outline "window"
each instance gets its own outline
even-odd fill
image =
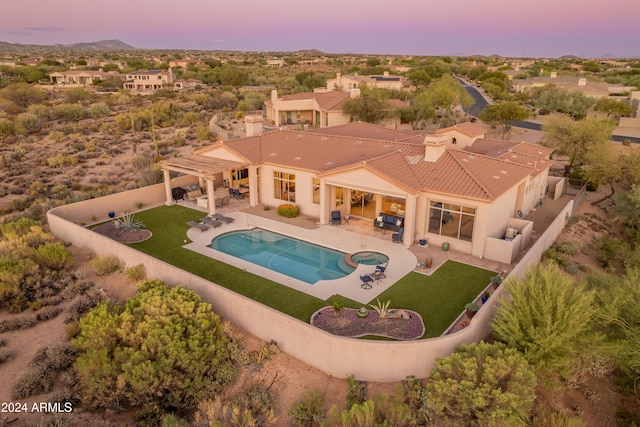
[[[472,237],[475,218],[475,208],[472,208],[432,201],[430,205],[429,222],[428,232],[464,241],[472,241]]]
[[[274,197],[286,201],[295,202],[295,174],[274,171]]]
[[[315,205],[320,203],[320,179],[316,178],[312,178],[312,201]]]
[[[336,202],[336,207],[340,206],[345,204],[345,196],[346,190],[342,187],[337,187],[335,188]]]

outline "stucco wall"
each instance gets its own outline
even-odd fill
[[[97,254],[116,256],[128,266],[144,264],[150,277],[160,279],[173,284],[179,284],[195,291],[206,301],[211,303],[214,311],[235,323],[250,333],[264,340],[276,340],[283,351],[328,374],[338,377],[353,375],[358,379],[383,382],[400,381],[410,374],[420,378],[428,376],[430,370],[436,366],[435,358],[450,355],[459,344],[477,341],[486,337],[490,330],[489,321],[496,309],[495,298],[501,294],[503,287],[498,288],[492,298],[482,306],[469,326],[455,333],[432,339],[400,342],[373,341],[347,338],[332,335],[229,290],[93,232],[69,220],[69,215],[80,215],[82,211],[98,211],[107,206],[121,205],[126,206],[139,195],[135,193],[129,194],[119,193],[121,199],[106,197],[55,208],[47,213],[50,231],[60,239],[79,247],[89,248]],[[509,278],[523,274],[529,266],[538,262],[542,253],[555,239],[563,227],[574,202],[570,202],[536,243],[532,249],[513,270]],[[149,192],[149,188],[140,190]]]

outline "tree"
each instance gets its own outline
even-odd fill
[[[221,85],[227,85],[236,87],[246,85],[249,77],[248,74],[241,69],[234,66],[226,65],[221,67],[219,77]]]
[[[522,106],[516,102],[510,101],[505,101],[490,105],[488,105],[480,114],[480,119],[485,122],[494,125],[500,125],[502,128],[502,138],[506,138],[505,137],[510,128],[507,122],[514,121],[518,121],[523,120],[529,117],[529,112]]]
[[[505,285],[509,296],[498,309],[492,325],[494,332],[499,339],[521,352],[530,363],[538,368],[537,373],[542,370],[559,368],[561,374],[563,369],[567,368],[583,340],[588,334],[592,320],[596,312],[593,292],[587,290],[583,283],[578,283],[570,276],[560,271],[556,264],[539,265],[530,271],[523,279],[510,281]]]
[[[593,110],[607,113],[607,117],[613,116],[617,116],[617,117],[630,115],[633,111],[631,107],[628,103],[623,100],[619,100],[614,98],[608,97],[604,97],[597,100]]]
[[[381,91],[373,89],[367,89],[363,88],[361,93],[358,97],[347,100],[343,104],[343,113],[355,119],[370,123],[377,123],[388,117],[392,114],[391,108],[386,99]]]
[[[89,407],[114,409],[137,408],[144,414],[160,415],[162,411],[172,411],[195,407],[201,400],[212,397],[233,380],[235,369],[229,360],[228,347],[229,340],[224,333],[220,319],[211,309],[210,304],[203,303],[198,295],[181,287],[170,287],[159,281],[148,280],[139,285],[136,296],[128,300],[124,307],[116,307],[106,303],[100,304],[81,320],[79,325],[80,331],[72,343],[80,353],[75,365],[83,402]]]
[[[582,91],[572,91],[558,88],[552,85],[547,85],[534,91],[532,97],[536,106],[550,111],[555,111],[567,114],[577,120],[582,119],[586,117],[588,110],[597,102],[594,98],[586,96]]]
[[[487,343],[482,341],[478,343],[460,345],[451,356],[437,360],[438,367],[432,370],[427,385],[427,400],[432,409],[435,425],[476,426],[494,426],[499,425],[526,426],[535,398],[536,377],[532,368],[518,351],[501,343]]]
[[[640,242],[640,184],[632,184],[629,190],[616,195],[613,213],[614,217],[617,221],[622,222],[626,227],[628,235],[633,238],[636,242]]]
[[[556,117],[552,117],[547,124],[543,126],[543,130],[544,134],[542,142],[543,146],[554,148],[559,154],[569,156],[569,163],[566,172],[567,176],[575,166],[580,166],[586,164],[591,153],[596,153],[606,142],[610,140],[615,125],[610,121],[606,120],[588,119],[581,121],[573,121],[567,116],[560,116]]]
[[[614,183],[622,179],[624,172],[624,164],[621,160],[621,155],[613,141],[606,141],[596,150],[590,150],[586,153],[585,158],[586,167],[581,170],[581,177],[586,181],[595,185],[609,184],[611,192],[590,204],[596,205],[612,197],[615,193],[615,188]]]
[[[423,69],[419,68],[417,69],[412,69],[406,73],[406,78],[412,81],[415,86],[419,88],[426,86],[431,82],[431,76]]]
[[[46,99],[46,93],[43,91],[25,83],[16,83],[11,85],[10,85],[0,91],[0,96],[5,99],[11,101],[19,107],[24,109],[28,107],[29,105],[39,103]]]
[[[601,310],[599,314],[603,326],[608,328],[607,337],[612,344],[613,354],[625,371],[630,372],[634,376],[640,375],[640,270],[636,268],[629,268],[626,275],[621,277],[612,275],[604,276],[598,293],[598,301]]]
[[[472,106],[473,100],[463,87],[450,75],[448,74],[443,76],[434,82],[423,92],[418,96],[415,102],[415,106],[418,118],[428,117],[433,112],[442,117],[449,118],[454,107],[459,105],[464,106]]]

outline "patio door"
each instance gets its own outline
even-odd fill
[[[372,219],[376,218],[375,208],[375,204],[374,193],[365,192],[357,190],[351,190],[351,215]]]

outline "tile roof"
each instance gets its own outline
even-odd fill
[[[321,109],[326,110],[338,110],[342,108],[342,103],[351,97],[348,92],[336,91],[330,91],[326,92],[306,92],[284,96],[279,99],[285,101],[308,100],[314,99],[317,102]],[[268,100],[267,103],[272,104],[272,100]]]
[[[549,157],[553,151],[553,149],[536,144],[524,142],[497,140],[477,138],[471,146],[465,147],[465,151],[481,154],[526,166],[532,168],[532,175],[536,175],[546,168],[552,163]]]
[[[466,122],[458,124],[452,126],[436,130],[435,133],[440,134],[446,133],[454,130],[459,132],[465,135],[470,137],[484,134],[487,132],[487,129],[480,125],[470,122]]]
[[[354,123],[310,132],[282,130],[251,137],[219,142],[196,153],[204,155],[216,148],[224,147],[248,163],[255,164],[269,164],[288,168],[311,171],[321,176],[328,176],[349,170],[363,168],[381,176],[412,193],[427,191],[489,201],[494,199],[530,175],[545,167],[540,162],[549,155],[548,149],[534,144],[503,141],[482,140],[475,148],[481,150],[484,144],[490,154],[447,148],[436,162],[424,161],[425,151],[424,137],[406,132],[387,129],[364,123]],[[406,140],[400,141],[394,138],[405,136]],[[377,139],[364,136],[378,135]]]

